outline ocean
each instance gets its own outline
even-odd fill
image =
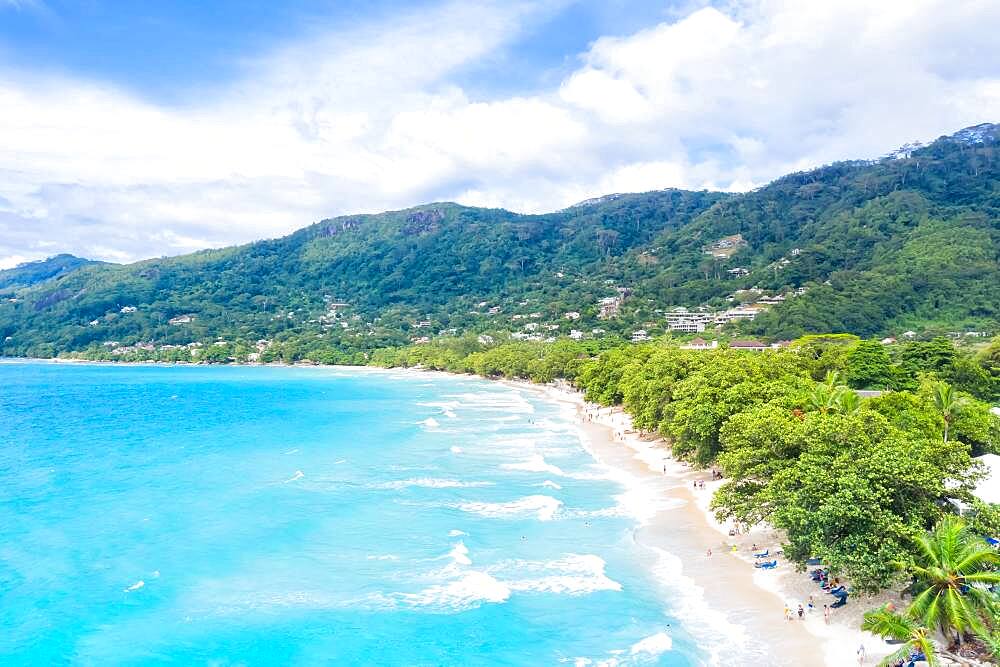
[[[636,543],[634,535],[652,501],[634,488],[627,493],[620,473],[595,464],[567,407],[532,392],[482,380],[433,374],[324,368],[120,366],[0,361],[0,663],[14,665],[671,665],[705,665],[711,652],[704,622],[686,608],[683,580],[655,575],[661,555]]]

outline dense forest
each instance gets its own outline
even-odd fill
[[[0,355],[48,356],[116,344],[186,345],[194,342],[277,340],[309,359],[363,360],[373,349],[407,343],[416,338],[471,332],[506,335],[522,326],[513,318],[531,316],[558,337],[575,329],[588,336],[629,336],[636,328],[662,333],[665,311],[676,306],[720,309],[767,294],[783,298],[750,322],[727,325],[730,331],[784,340],[817,331],[836,331],[868,336],[905,332],[996,332],[1000,325],[1000,126],[983,124],[889,159],[840,163],[784,177],[760,189],[740,195],[672,190],[605,197],[542,216],[442,203],[373,215],[355,215],[326,220],[279,239],[126,265],[84,263],[45,274],[28,265],[0,275]],[[598,319],[598,300],[619,295],[625,298],[614,318]],[[732,239],[727,250],[712,251],[724,239]]]

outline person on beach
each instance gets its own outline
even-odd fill
[[[824,618],[824,622],[828,625],[830,621],[830,610],[828,606],[829,605],[824,604],[824,612],[823,610]]]
[[[784,610],[784,618],[787,622],[791,620],[791,612],[789,608],[786,603]]]
[[[713,556],[712,555],[712,549],[708,547],[706,555],[709,557]]]
[[[812,594],[810,594],[809,597],[807,605],[808,612],[811,614],[814,610],[814,599]]]
[[[858,661],[858,665],[863,665],[866,659],[866,650],[863,644],[861,644],[858,649],[857,652]]]
[[[797,609],[797,613],[799,620],[804,620],[804,609],[802,605],[803,604],[799,604]]]

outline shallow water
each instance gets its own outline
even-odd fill
[[[0,662],[7,664],[371,664],[390,665],[701,664],[710,652],[695,619],[682,615],[670,577],[654,577],[657,555],[634,543],[637,515],[645,503],[587,455],[571,413],[530,393],[479,380],[443,376],[325,369],[66,365],[0,362]]]

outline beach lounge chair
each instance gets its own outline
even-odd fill
[[[822,563],[822,559],[818,558],[811,558],[806,561],[806,565],[808,566],[812,566],[821,565]]]
[[[776,567],[778,563],[777,559],[769,562],[765,562],[755,563],[754,567],[761,569],[772,569]]]
[[[764,550],[766,551],[755,553],[753,554],[755,558],[764,558],[768,556],[769,554],[769,550]]]

